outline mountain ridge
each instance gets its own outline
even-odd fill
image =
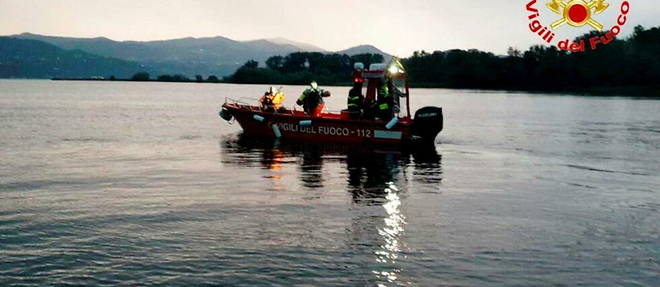
[[[277,55],[284,56],[296,52],[311,52],[334,53],[312,45],[293,41],[283,38],[260,39],[247,41],[238,41],[223,36],[203,37],[199,38],[189,37],[165,40],[145,41],[118,41],[103,37],[82,38],[72,37],[52,36],[29,33],[16,34],[8,37],[41,41],[65,50],[79,50],[91,54],[138,64],[145,67],[149,67],[149,71],[161,74],[181,74],[191,77],[198,75],[206,75],[227,76],[232,74],[242,65],[249,60],[253,60],[263,63],[269,58]],[[390,56],[373,46],[367,44],[342,50],[338,52],[351,55],[363,53],[375,53]]]
[[[67,50],[41,41],[0,36],[0,78],[42,78],[65,77],[105,77],[113,75],[117,77],[129,77],[139,71],[151,71],[150,67],[138,63],[94,55],[81,50]]]
[[[265,38],[250,40],[236,40],[223,36],[193,37],[174,38],[170,39],[141,41],[133,40],[124,40],[126,41],[114,40],[103,36],[93,37],[71,37],[47,35],[24,32],[25,33],[4,36],[4,37],[25,38],[40,40],[47,42],[70,41],[100,41],[117,43],[136,44],[148,44],[174,42],[189,41],[196,41],[201,42],[216,41],[220,40],[246,44],[251,43],[266,42],[282,46],[294,47],[303,52],[311,52],[334,53],[340,54],[345,53],[351,53],[357,50],[366,50],[389,56],[390,54],[381,50],[373,45],[367,44],[362,44],[335,51],[324,49],[312,44],[291,40],[283,37]],[[65,45],[60,42],[59,45]]]

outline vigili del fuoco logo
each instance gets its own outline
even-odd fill
[[[596,50],[599,46],[608,44],[614,40],[617,35],[621,33],[621,29],[627,22],[627,18],[630,11],[630,1],[621,1],[618,6],[619,12],[612,26],[608,26],[608,30],[604,31],[605,26],[599,21],[611,22],[612,19],[600,19],[599,15],[603,12],[612,8],[608,0],[572,0],[568,1],[560,0],[546,0],[545,7],[554,13],[552,22],[543,22],[548,21],[546,15],[542,15],[539,9],[537,0],[531,0],[525,6],[528,13],[529,25],[530,31],[536,34],[549,44],[555,45],[561,50],[573,52],[583,52],[587,50]],[[603,32],[600,35],[591,37],[587,39],[588,43],[583,40],[576,42],[560,37],[562,29],[568,29],[574,27],[582,27],[587,25],[598,31]]]

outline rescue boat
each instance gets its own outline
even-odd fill
[[[394,57],[389,64],[373,64],[366,70],[361,63],[356,63],[353,75],[354,79],[364,81],[365,101],[375,100],[378,87],[388,80],[394,85],[398,92],[396,95],[400,111],[390,119],[364,119],[356,116],[347,110],[339,112],[323,112],[319,115],[314,117],[300,110],[269,111],[258,106],[232,99],[226,98],[219,115],[228,122],[235,121],[239,123],[245,135],[250,136],[277,138],[308,142],[368,144],[398,144],[422,142],[427,143],[433,143],[443,128],[443,120],[442,107],[425,107],[416,111],[413,118],[410,112],[410,90],[408,84],[408,75],[399,61]]]

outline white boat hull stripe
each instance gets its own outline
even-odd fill
[[[375,138],[384,139],[394,139],[401,140],[402,138],[402,132],[394,131],[375,130],[374,132],[374,136]]]

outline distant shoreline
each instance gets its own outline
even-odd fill
[[[410,88],[418,88],[460,90],[472,90],[491,91],[536,93],[581,95],[588,96],[615,96],[632,97],[655,98],[660,98],[660,90],[646,87],[602,87],[580,88],[557,90],[533,89],[511,88],[507,89],[489,88],[476,88],[472,87],[460,88],[449,87],[437,84],[422,83],[410,84]],[[307,83],[238,83],[222,80],[212,81],[204,80],[200,81],[192,79],[186,80],[160,80],[156,79],[144,80],[122,79],[76,78],[52,78],[51,81],[86,81],[109,82],[151,82],[174,83],[198,83],[248,85],[294,85],[305,86]],[[352,83],[331,83],[323,86],[350,87]]]
[[[214,81],[204,80],[200,81],[192,79],[186,80],[160,80],[156,79],[144,80],[122,79],[118,78],[114,79],[84,78],[52,78],[49,80],[56,81],[89,81],[112,82],[159,82],[182,83],[229,83],[221,80]]]

